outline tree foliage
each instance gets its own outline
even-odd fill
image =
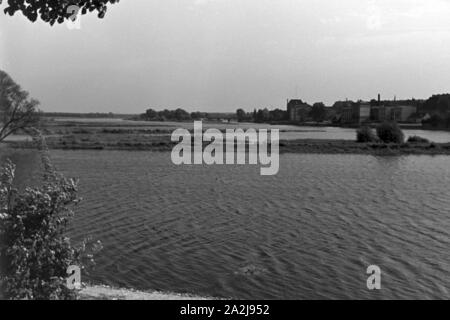
[[[242,122],[247,121],[252,117],[249,117],[245,111],[242,109],[240,108],[236,110],[236,114],[238,122]]]
[[[37,100],[29,98],[28,92],[22,90],[20,86],[14,82],[10,76],[4,71],[0,70],[0,142],[10,135],[20,130],[26,129],[36,124],[38,120],[38,112],[37,108],[39,104]]]
[[[448,115],[444,115],[434,114],[428,119],[422,121],[422,124],[426,127],[446,129],[450,129],[450,113],[446,114]]]
[[[186,121],[191,119],[191,114],[190,114],[186,111],[184,109],[178,108],[175,110],[171,110],[165,109],[162,111],[157,111],[153,109],[149,108],[151,109],[147,109],[145,113],[140,116],[141,120],[152,121]]]
[[[325,120],[327,114],[325,105],[322,103],[315,103],[312,108],[309,115],[315,122],[321,122]]]
[[[436,114],[443,115],[450,114],[450,94],[438,94],[440,95],[435,95],[431,96],[428,100],[426,100],[423,106],[422,111],[428,113],[432,115]]]
[[[385,142],[386,143],[403,143],[404,141],[404,134],[400,128],[397,123],[391,122],[384,122],[377,126],[376,130],[377,134],[381,141]]]
[[[407,141],[409,143],[429,143],[431,142],[427,139],[419,136],[410,136]]]
[[[99,249],[99,245],[95,244],[92,248],[87,247],[87,241],[76,247],[72,246],[70,241],[65,234],[67,225],[73,215],[73,206],[78,203],[77,192],[77,184],[75,180],[66,178],[56,172],[50,161],[45,143],[42,137],[37,136],[36,140],[40,146],[44,171],[42,187],[28,187],[22,193],[13,187],[15,171],[15,166],[8,160],[0,172],[0,290],[6,299],[72,299],[76,297],[76,293],[66,287],[67,268],[72,265],[76,265],[83,269],[93,257],[93,253]]]
[[[252,112],[246,112],[242,109],[236,109],[236,115],[238,122],[251,122],[262,123],[279,122],[288,120],[288,116],[286,111],[279,109],[269,110],[266,108],[260,109],[256,110],[256,109]]]
[[[99,18],[103,18],[106,13],[108,4],[113,4],[119,2],[119,0],[46,0],[48,1],[40,0],[7,0],[7,6],[4,10],[4,14],[14,15],[17,11],[22,12],[25,17],[34,23],[39,18],[52,26],[55,22],[62,23],[74,13],[69,10],[70,5],[74,5],[78,6],[82,14],[86,14],[88,12],[97,12]],[[0,0],[0,4],[4,1]]]
[[[368,126],[363,126],[358,129],[357,130],[357,142],[363,143],[372,142],[377,142],[378,140],[378,138],[372,129]]]

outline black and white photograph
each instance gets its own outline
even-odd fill
[[[169,311],[178,318],[269,318],[277,313],[270,301],[353,300],[450,300],[450,0],[0,0],[0,300],[116,300],[179,301]]]

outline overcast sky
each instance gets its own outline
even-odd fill
[[[93,14],[81,17],[81,30],[70,30],[64,25],[51,27],[41,22],[31,23],[20,14],[10,17],[0,13],[0,68],[6,71],[20,84],[41,102],[41,108],[46,111],[139,113],[150,107],[158,109],[181,107],[191,111],[234,111],[238,108],[251,109],[260,107],[285,108],[287,98],[300,98],[310,103],[322,101],[328,104],[341,99],[371,99],[380,91],[383,98],[426,98],[432,94],[450,92],[450,0],[121,0],[118,4],[110,6],[105,19],[99,19]]]

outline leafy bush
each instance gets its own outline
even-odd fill
[[[404,135],[397,123],[385,122],[377,126],[376,132],[377,130],[377,135],[381,141],[385,142],[386,143],[403,143],[404,141]]]
[[[357,136],[357,142],[362,142],[360,143],[367,142],[374,142],[378,141],[378,139],[374,132],[370,127],[366,126],[363,126],[356,130]]]
[[[412,143],[429,143],[429,140],[425,138],[423,138],[419,136],[410,136],[407,141],[407,142]]]
[[[56,173],[50,161],[44,140],[39,138],[44,171],[42,186],[38,187],[28,187],[21,193],[13,187],[15,172],[15,166],[8,160],[0,172],[0,290],[6,299],[76,299],[76,292],[66,288],[67,268],[71,265],[77,265],[83,270],[92,259],[93,255],[88,251],[95,252],[99,247],[95,245],[91,248],[87,248],[87,241],[76,247],[72,246],[69,239],[65,235],[67,224],[73,215],[73,207],[79,200],[77,196],[77,183],[72,179],[67,179]]]
[[[441,126],[444,122],[444,118],[437,114],[433,114],[430,118],[422,121],[422,124],[431,126],[432,127],[437,127]]]

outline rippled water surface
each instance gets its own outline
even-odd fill
[[[104,151],[53,151],[52,155],[57,166],[68,175],[80,178],[80,195],[84,198],[69,232],[76,239],[89,235],[103,242],[104,249],[98,257],[96,270],[90,277],[91,281],[132,288],[194,293],[211,296],[260,299],[341,298],[450,298],[450,157],[436,156],[377,157],[362,155],[281,155],[280,171],[275,177],[260,176],[258,166],[173,166],[169,153]],[[377,292],[367,290],[365,270],[371,263],[380,266],[382,273],[382,289]],[[16,155],[20,167],[30,166],[32,156]]]

